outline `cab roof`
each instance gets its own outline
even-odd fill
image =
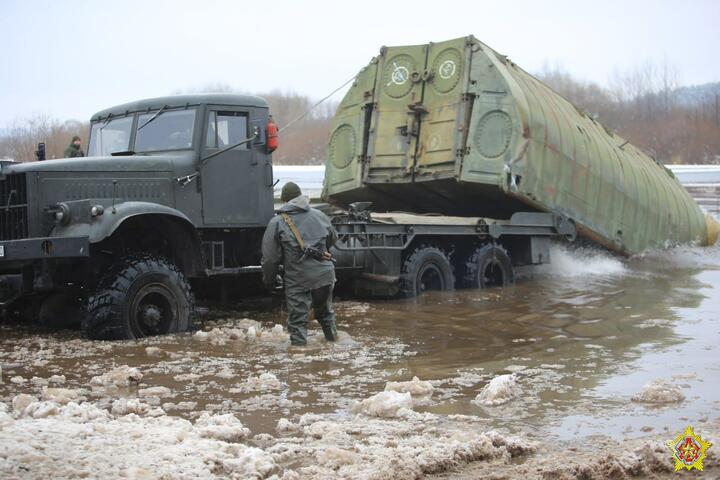
[[[267,101],[260,97],[249,95],[230,94],[220,93],[210,93],[206,94],[198,94],[178,95],[146,99],[123,104],[102,110],[94,114],[91,118],[91,122],[110,116],[108,115],[118,116],[133,112],[156,110],[163,107],[170,108],[193,106],[204,104],[268,108]]]

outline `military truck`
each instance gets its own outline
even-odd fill
[[[98,339],[130,339],[191,329],[195,309],[190,280],[195,286],[219,277],[232,281],[260,272],[260,245],[265,226],[273,214],[272,129],[267,102],[255,96],[204,94],[157,98],[120,105],[92,115],[87,157],[28,163],[0,161],[0,305],[4,312],[29,311],[42,321],[64,316],[79,320],[87,336]],[[555,236],[574,238],[575,226],[564,217],[547,213],[517,213],[505,221],[484,218],[427,216],[396,213],[372,214],[367,203],[353,203],[346,211],[325,206],[341,236],[335,253],[340,282],[355,292],[387,296],[414,296],[428,289],[449,290],[458,287],[482,287],[512,283],[514,266],[548,262],[548,238]]]

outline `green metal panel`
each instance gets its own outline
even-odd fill
[[[423,91],[422,102],[417,112],[420,122],[418,150],[415,165],[415,181],[433,180],[446,177],[455,177],[457,153],[464,148],[466,116],[466,95],[469,78],[470,62],[470,49],[466,48],[469,38],[462,38],[430,45],[422,83]]]
[[[415,46],[382,48],[378,61],[378,71],[375,87],[375,103],[368,137],[367,160],[364,178],[367,183],[406,182],[412,181],[412,177],[419,127],[410,105],[422,102],[422,84],[421,79],[424,71],[428,45]]]
[[[463,180],[500,186],[503,180],[504,165],[513,160],[517,155],[518,136],[522,130],[520,122],[509,87],[498,73],[499,61],[481,50],[479,46],[473,45],[470,87],[469,91],[473,98],[472,113],[467,130],[468,130],[466,155],[462,163],[461,176]]]
[[[362,183],[362,170],[367,140],[369,117],[372,107],[377,67],[377,62],[374,58],[370,64],[359,73],[348,92],[338,107],[337,113],[333,120],[327,150],[327,163],[324,190],[338,193],[359,188]]]
[[[626,255],[683,243],[708,243],[708,223],[699,207],[668,169],[607,129],[506,58],[471,37],[434,44],[383,49],[380,57],[374,97],[375,107],[369,128],[365,179],[340,192],[330,179],[325,195],[332,202],[373,200],[376,209],[484,216],[507,215],[520,210],[538,210],[564,214],[575,221],[580,234]],[[407,69],[409,84],[403,75],[392,76]],[[339,113],[348,124],[351,113]],[[337,175],[328,162],[330,178]]]

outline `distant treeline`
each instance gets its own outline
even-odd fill
[[[46,146],[46,159],[63,158],[65,149],[70,145],[73,136],[77,135],[81,137],[83,141],[82,149],[86,151],[89,123],[72,120],[63,121],[46,115],[36,115],[28,118],[18,119],[7,126],[5,135],[0,138],[0,158],[8,158],[20,161],[31,161],[36,159],[35,154],[39,142],[44,142]]]
[[[558,67],[546,67],[535,75],[585,112],[662,162],[720,164],[720,82],[692,87],[679,87],[676,70],[666,65],[657,66],[649,63],[629,72],[615,75],[606,88],[592,82],[580,81]],[[61,158],[73,135],[79,135],[83,140],[83,149],[87,148],[88,122],[64,121],[41,115],[25,119],[19,119],[7,126],[5,135],[0,138],[0,158],[11,158],[22,161],[34,160],[37,142],[46,142],[47,158]],[[332,118],[338,101],[327,101],[281,133],[281,146],[273,155],[274,163],[281,165],[314,165],[323,163],[326,143]],[[314,100],[304,95],[274,91],[259,95],[268,100],[271,112],[280,128],[307,112],[314,104]],[[234,92],[230,86],[219,84],[175,93]]]
[[[688,87],[679,87],[677,70],[667,64],[659,65],[648,63],[631,71],[614,75],[606,88],[595,83],[579,81],[561,69],[546,67],[535,75],[579,108],[655,158],[667,164],[720,164],[720,82]]]

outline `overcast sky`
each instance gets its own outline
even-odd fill
[[[136,99],[219,83],[250,92],[262,92],[278,89],[322,97],[351,77],[375,55],[381,45],[400,45],[440,41],[472,34],[531,72],[540,69],[546,61],[558,65],[579,78],[606,84],[613,71],[628,69],[647,60],[661,62],[664,58],[679,70],[681,83],[688,85],[720,80],[720,0],[651,1],[515,0],[462,2],[447,0],[428,2],[418,0],[296,1],[277,0],[243,1],[127,1],[71,1],[0,0],[0,62],[0,129],[13,120],[42,112],[61,118],[86,119],[97,110]]]

